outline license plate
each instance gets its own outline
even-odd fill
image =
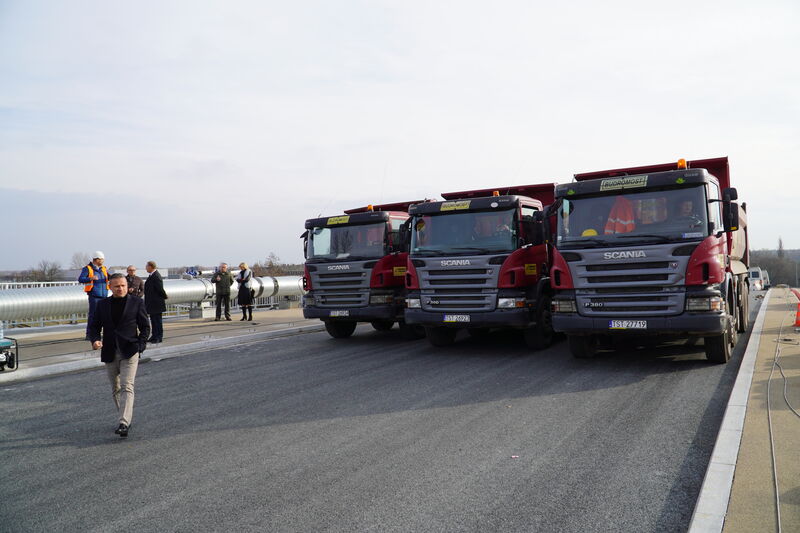
[[[609,329],[625,330],[630,329],[647,329],[647,322],[644,320],[609,320]]]
[[[444,315],[443,322],[448,323],[455,323],[470,322],[470,315],[458,314],[456,315]]]
[[[334,310],[330,311],[330,317],[345,317],[349,316],[349,310]]]

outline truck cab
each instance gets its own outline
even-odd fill
[[[405,316],[406,324],[423,325],[428,341],[437,346],[452,344],[459,330],[465,329],[473,335],[480,335],[493,328],[515,328],[524,330],[527,344],[536,348],[543,348],[550,344],[553,335],[550,317],[550,285],[547,277],[552,258],[551,245],[546,236],[543,207],[552,202],[554,183],[443,193],[445,201],[417,204],[410,208],[410,247],[406,273],[407,305]]]
[[[575,182],[556,186],[557,231],[555,259],[550,278],[554,290],[553,321],[555,330],[566,334],[571,352],[577,357],[594,356],[598,340],[624,336],[704,338],[707,358],[716,362],[727,362],[738,333],[747,327],[747,264],[749,259],[744,211],[739,212],[736,189],[729,188],[728,158],[709,159],[587,173],[575,175]]]
[[[408,207],[419,202],[401,202],[357,208],[345,211],[343,215],[310,219],[305,222],[306,231],[303,235],[306,260],[303,281],[306,293],[303,303],[304,318],[321,318],[330,336],[337,338],[350,337],[359,322],[369,322],[378,331],[389,331],[397,321],[406,336],[421,335],[421,328],[407,328],[403,320],[405,297],[404,277],[406,272],[407,246],[400,238],[400,228],[408,219]]]

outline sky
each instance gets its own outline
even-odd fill
[[[303,220],[369,204],[438,197],[441,192],[547,182],[569,183],[574,173],[688,159],[729,156],[733,184],[747,206],[751,248],[800,248],[800,30],[800,4],[796,0],[635,2],[445,1],[337,1],[141,2],[0,0],[0,217],[0,269],[24,269],[46,259],[68,265],[73,254],[103,250],[108,264],[205,265],[262,261],[272,252],[288,263],[302,262]]]

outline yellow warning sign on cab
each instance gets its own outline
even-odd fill
[[[445,202],[441,204],[440,211],[447,211],[456,210],[469,209],[471,203],[470,199],[465,201],[461,201]]]
[[[526,275],[536,275],[537,273],[537,265],[535,264],[525,264],[524,266],[524,270]]]
[[[349,222],[349,216],[339,216],[337,217],[331,217],[327,219],[327,225],[343,224]]]
[[[408,267],[404,267],[400,266],[402,267],[393,267],[393,275],[396,276],[403,276],[406,274],[407,268]]]

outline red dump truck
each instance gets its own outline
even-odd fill
[[[737,191],[731,184],[727,157],[722,157],[576,174],[574,183],[558,185],[555,190],[557,217],[556,250],[550,275],[553,291],[553,323],[555,331],[566,333],[570,350],[575,357],[584,358],[594,356],[599,342],[634,336],[654,337],[703,338],[707,360],[720,363],[728,362],[738,333],[746,330],[748,323],[748,272],[749,256],[745,204],[739,208]]]
[[[406,270],[407,247],[400,238],[400,227],[408,220],[408,207],[420,201],[369,206],[345,211],[343,215],[310,219],[306,221],[303,235],[306,258],[303,281],[306,292],[303,301],[304,318],[321,318],[330,336],[337,338],[350,337],[358,322],[369,322],[377,331],[389,331],[397,321],[406,337],[422,336],[421,328],[407,327],[403,319],[406,292],[404,282]]]
[[[548,277],[552,258],[552,244],[546,236],[543,208],[553,202],[554,183],[455,192],[442,194],[445,201],[420,203],[410,207],[410,246],[406,276],[407,304],[405,320],[408,325],[423,325],[428,339],[434,346],[452,344],[458,331],[464,329],[473,335],[480,335],[493,328],[516,328],[524,331],[526,342],[533,348],[543,348],[549,345],[553,336],[550,314],[551,289]]]

